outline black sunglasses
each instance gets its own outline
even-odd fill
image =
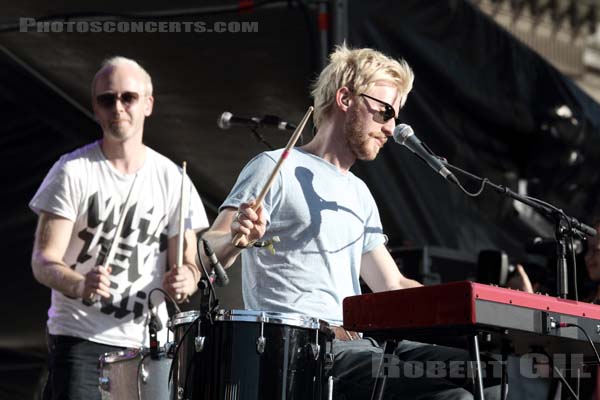
[[[361,94],[359,95],[375,101],[381,104],[385,107],[384,111],[379,112],[382,116],[384,122],[386,122],[393,118],[397,120],[394,108],[389,104],[383,101],[373,97],[366,94]]]
[[[118,99],[124,106],[128,106],[132,105],[136,103],[140,97],[138,93],[134,92],[124,92],[120,94],[110,93],[105,93],[97,96],[96,100],[99,105],[104,108],[112,108],[115,104]]]

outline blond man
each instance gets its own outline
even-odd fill
[[[242,253],[243,294],[245,307],[250,309],[303,314],[327,320],[335,329],[337,339],[333,343],[335,390],[340,399],[369,399],[373,384],[374,371],[381,360],[382,349],[373,341],[359,338],[358,334],[342,330],[342,302],[345,297],[360,293],[359,277],[363,279],[374,292],[421,286],[417,282],[402,275],[385,246],[385,238],[376,204],[366,185],[349,170],[356,160],[374,160],[393,132],[398,112],[405,102],[413,84],[413,72],[405,61],[393,59],[373,49],[351,49],[341,45],[330,55],[330,62],[313,85],[315,136],[308,144],[292,150],[261,207],[255,211],[251,207],[282,152],[278,150],[260,154],[246,165],[230,194],[222,205],[218,217],[205,237],[210,239],[223,263],[228,267]],[[468,391],[448,380],[426,378],[414,379],[400,376],[389,380],[385,398],[472,398]],[[397,348],[396,355],[409,359],[438,355],[440,360],[464,359],[467,354],[452,349],[439,353],[432,346],[406,344]],[[258,239],[281,237],[274,254],[251,245]],[[243,235],[238,247],[231,244],[232,236]]]

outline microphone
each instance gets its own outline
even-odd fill
[[[280,130],[292,130],[297,129],[295,125],[287,122],[276,116],[272,115],[265,115],[262,117],[241,117],[235,116],[231,113],[226,111],[221,114],[217,121],[218,127],[224,130],[230,129],[234,125],[254,128],[258,128],[264,126],[270,126],[275,127]]]
[[[458,181],[454,174],[447,169],[442,161],[422,142],[416,137],[412,128],[406,124],[399,124],[394,130],[393,136],[396,142],[403,145],[413,152],[418,157],[425,162],[432,168],[446,179],[458,185]]]
[[[212,249],[208,243],[207,239],[201,239],[203,243],[204,250],[206,255],[209,259],[210,265],[216,274],[216,282],[218,286],[223,287],[228,285],[229,279],[223,267],[217,258]]]
[[[155,307],[151,307],[149,311],[150,313],[150,321],[153,322],[154,322],[154,327],[155,327],[157,331],[161,331],[163,328],[162,322],[156,312],[156,308]]]

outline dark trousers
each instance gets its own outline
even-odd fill
[[[67,336],[53,335],[47,334],[48,346],[48,378],[43,395],[43,400],[100,400],[99,381],[100,376],[99,359],[104,353],[122,350],[122,347],[110,346],[92,342],[79,338]]]
[[[393,356],[383,361],[388,373],[384,395],[385,400],[417,399],[454,400],[472,400],[473,396],[468,389],[471,381],[466,370],[470,358],[467,351],[448,347],[430,345],[402,340],[395,350]],[[342,341],[334,340],[332,348],[334,355],[333,369],[335,400],[362,400],[370,398],[383,354],[382,348],[372,339],[350,341]],[[499,399],[500,391],[499,380],[488,376],[485,392],[486,399]]]

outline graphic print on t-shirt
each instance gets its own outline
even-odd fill
[[[151,204],[147,210],[138,212],[139,203],[134,203],[128,210],[119,237],[115,238],[112,245],[116,246],[113,258],[109,264],[112,269],[111,274],[111,298],[101,298],[101,312],[119,319],[123,319],[133,313],[133,320],[137,323],[144,322],[144,307],[150,287],[141,285],[144,274],[144,267],[150,258],[156,258],[158,253],[164,252],[167,248],[167,215],[154,215],[154,208]],[[83,264],[97,256],[93,265],[104,265],[107,254],[116,231],[119,218],[125,204],[117,205],[112,197],[108,198],[103,205],[101,199],[97,191],[87,199],[87,226],[78,232],[78,236],[84,243],[76,259],[77,263],[71,266],[74,270],[79,264]],[[153,266],[151,260],[150,269],[145,274],[158,273],[158,269]],[[149,284],[151,280],[145,279]],[[136,289],[132,292],[134,285]]]

